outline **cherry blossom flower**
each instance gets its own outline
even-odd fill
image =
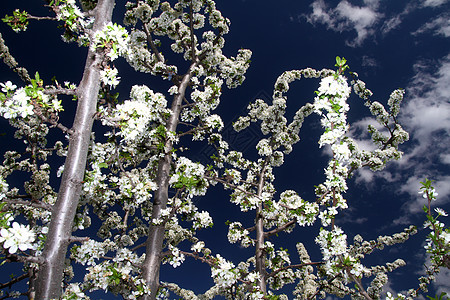
[[[3,243],[3,248],[9,248],[9,253],[16,253],[18,249],[22,251],[25,251],[29,249],[34,249],[33,243],[35,240],[35,234],[29,227],[29,225],[25,225],[17,223],[18,222],[13,222],[12,227],[8,229],[2,228],[0,232],[0,243]]]

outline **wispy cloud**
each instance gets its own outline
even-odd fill
[[[379,66],[377,60],[373,57],[367,56],[369,55],[364,55],[361,59],[361,64],[363,67],[367,67],[374,68]]]
[[[379,33],[383,36],[400,27],[404,20],[412,13],[420,9],[442,9],[441,6],[450,1],[450,0],[432,0],[420,1],[416,0],[406,3],[402,10],[397,12],[389,11],[383,11],[383,6],[380,6],[380,0],[364,0],[361,6],[352,4],[351,0],[342,0],[335,6],[331,6],[332,1],[316,0],[309,6],[313,9],[311,12],[302,16],[311,24],[316,25],[324,25],[329,29],[340,33],[347,32],[356,32],[356,37],[346,41],[347,45],[354,47],[361,46],[367,39],[374,39]],[[437,17],[422,25],[415,31],[410,33],[415,35],[432,32],[435,35],[441,35],[445,37],[450,37],[450,13],[441,13]]]
[[[382,34],[385,35],[394,30],[400,27],[405,17],[409,15],[410,13],[414,11],[419,7],[419,3],[414,1],[410,1],[404,8],[403,11],[399,12],[395,12],[394,14],[386,18],[383,22],[381,29]]]
[[[305,16],[308,22],[314,25],[319,24],[324,24],[329,29],[340,32],[349,31],[356,31],[357,36],[354,40],[347,41],[347,44],[351,46],[357,46],[361,45],[363,41],[374,33],[373,27],[381,17],[377,10],[379,4],[378,0],[364,0],[364,6],[355,6],[345,0],[339,2],[337,6],[333,8],[328,7],[323,0],[316,0],[311,4],[312,10],[310,14]]]
[[[448,0],[426,0],[423,4],[423,6],[436,7],[437,7],[444,4],[445,3],[450,1]]]
[[[445,37],[450,37],[450,14],[446,13],[441,15],[437,18],[427,23],[422,26],[416,31],[412,34],[416,35],[425,33],[429,32],[433,32],[434,35],[441,35]]]

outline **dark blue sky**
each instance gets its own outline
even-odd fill
[[[391,163],[385,170],[376,173],[366,170],[360,172],[352,179],[347,193],[350,209],[338,218],[337,224],[343,227],[350,238],[360,232],[365,239],[373,239],[382,234],[393,234],[410,224],[421,225],[425,217],[421,209],[425,202],[417,193],[420,182],[426,177],[434,179],[439,196],[436,205],[450,212],[450,22],[450,2],[445,0],[400,1],[380,0],[350,0],[346,1],[312,0],[305,1],[285,0],[271,1],[259,0],[217,0],[217,6],[231,21],[231,29],[226,39],[225,55],[233,56],[239,48],[247,48],[253,51],[252,63],[243,86],[233,90],[224,89],[221,104],[218,111],[228,123],[244,111],[248,103],[257,98],[270,99],[275,80],[283,71],[311,67],[316,69],[333,67],[336,54],[345,57],[352,71],[359,73],[360,77],[374,93],[373,99],[386,104],[389,94],[395,89],[401,87],[407,90],[399,118],[400,122],[410,134],[410,141],[400,148],[405,152],[403,161]],[[0,30],[12,54],[33,74],[36,70],[47,80],[55,76],[61,81],[78,82],[81,78],[86,50],[75,45],[63,43],[58,35],[62,32],[49,22],[31,22],[28,32],[16,34],[0,23]],[[317,143],[320,133],[318,118],[312,117],[305,124],[300,135],[302,140],[286,158],[286,163],[277,173],[276,190],[295,189],[303,198],[313,201],[315,185],[322,181],[327,154],[319,150]],[[199,208],[209,210],[215,222],[215,228],[200,233],[210,242],[210,248],[237,262],[247,251],[227,243],[225,220],[238,221],[240,215],[251,222],[254,218],[253,214],[240,214],[237,207],[226,203],[226,196],[221,193],[223,200],[219,204],[210,200],[216,198],[212,189],[206,196],[198,201]],[[385,250],[369,259],[369,264],[400,257],[407,261],[408,266],[398,271],[391,277],[387,289],[396,292],[416,286],[414,271],[426,261],[421,243],[423,231],[404,246]],[[183,276],[181,284],[200,292],[211,282],[208,268],[187,260],[181,268],[175,270],[177,274],[191,274],[193,267],[198,273],[194,276]],[[312,102],[318,82],[310,80],[293,84],[288,94],[288,115],[307,102]],[[118,88],[125,100],[132,84],[144,84],[163,87],[160,82],[148,75],[137,74],[124,63],[117,62],[123,82]],[[365,145],[366,137],[356,135],[368,125],[367,113],[360,100],[354,97],[350,99],[351,133]],[[46,15],[47,9],[36,5],[35,1],[20,1],[4,0],[0,8],[0,17],[16,8],[28,9],[29,13],[40,16]],[[248,139],[235,140],[234,148],[244,147],[247,155],[253,154],[252,138],[262,137],[257,129],[248,132]],[[445,269],[438,278],[435,290],[450,292],[450,271]],[[0,82],[10,80],[19,85],[19,78],[0,64]],[[287,242],[310,238],[314,236],[302,229],[290,234]],[[8,136],[0,136],[2,152],[11,144]],[[118,1],[115,18],[121,20],[120,12],[125,1]],[[166,265],[161,278],[174,276]],[[8,123],[2,120],[2,127]]]

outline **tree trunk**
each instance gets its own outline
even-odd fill
[[[255,221],[256,229],[256,241],[255,250],[256,270],[259,274],[259,280],[258,285],[261,291],[265,295],[267,291],[266,282],[266,276],[265,255],[264,245],[265,241],[263,221],[262,213],[263,207],[263,203],[261,202],[258,207],[256,211],[256,217]],[[265,165],[264,165],[259,176],[257,196],[261,198],[263,189],[265,177]]]
[[[146,243],[146,256],[142,268],[143,274],[143,278],[151,290],[151,295],[147,295],[141,298],[145,300],[155,299],[159,288],[159,276],[161,260],[161,256],[164,239],[165,225],[151,225],[150,223],[148,237]],[[159,159],[158,171],[156,181],[159,189],[155,192],[152,212],[152,216],[151,220],[158,219],[161,215],[161,211],[167,207],[170,172],[172,159],[171,152],[173,145],[171,141],[165,141],[164,156]],[[197,63],[193,63],[190,68],[188,73],[184,75],[179,87],[178,92],[175,96],[171,107],[172,113],[167,123],[166,127],[167,131],[175,131],[179,122],[179,118],[182,102],[188,85],[192,76],[192,71],[197,65]]]
[[[69,142],[69,147],[57,200],[53,208],[49,230],[42,255],[42,262],[39,268],[36,281],[36,299],[57,299],[61,296],[63,275],[67,250],[72,231],[73,223],[82,189],[82,183],[84,176],[89,145],[93,122],[96,111],[98,94],[100,87],[100,65],[103,59],[103,55],[95,53],[89,50],[82,79],[77,91],[78,101],[73,127]],[[114,0],[99,0],[95,12],[95,21],[93,31],[101,30],[104,25],[111,21],[114,4]]]

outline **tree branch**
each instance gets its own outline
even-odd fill
[[[24,279],[29,277],[29,274],[27,273],[25,273],[21,275],[12,279],[12,280],[6,283],[2,284],[0,284],[0,289],[7,288],[5,287],[11,288],[12,285],[18,282],[19,282]]]
[[[17,199],[5,198],[2,201],[12,205],[22,205],[29,206],[33,207],[47,210],[51,212],[53,208],[53,206],[44,202],[35,200],[36,201],[31,200],[31,201]],[[29,197],[31,196],[28,195],[24,196],[17,196],[21,198]]]
[[[275,235],[278,233],[283,231],[290,226],[295,225],[297,221],[297,220],[295,217],[294,219],[290,221],[279,227],[267,232],[264,233],[265,238]]]
[[[77,94],[75,89],[71,89],[58,87],[59,88],[52,88],[46,89],[42,92],[45,94],[52,95],[56,95],[60,94],[76,96]]]
[[[39,269],[36,280],[36,299],[46,299],[61,298],[61,283],[63,279],[64,263],[67,251],[69,240],[72,235],[72,227],[82,191],[82,182],[85,174],[87,157],[91,139],[92,126],[94,121],[93,117],[96,112],[100,85],[100,68],[105,59],[105,54],[93,51],[93,49],[89,49],[86,60],[82,79],[77,89],[78,100],[73,125],[73,132],[70,136],[69,146],[57,199],[54,208],[42,255],[43,262]],[[99,0],[94,10],[95,16],[93,31],[103,30],[104,25],[111,21],[115,0]]]
[[[349,271],[347,271],[347,273],[351,279],[355,282],[358,287],[358,292],[367,300],[373,300],[368,294],[365,290],[362,284],[360,279],[356,277]]]
[[[80,242],[85,242],[90,240],[90,238],[88,237],[83,237],[71,236],[69,239],[69,243]]]
[[[147,24],[143,23],[143,29],[147,37],[147,41],[150,47],[155,54],[159,62],[165,63],[164,59],[163,58],[153,41],[151,34],[148,29]]]

